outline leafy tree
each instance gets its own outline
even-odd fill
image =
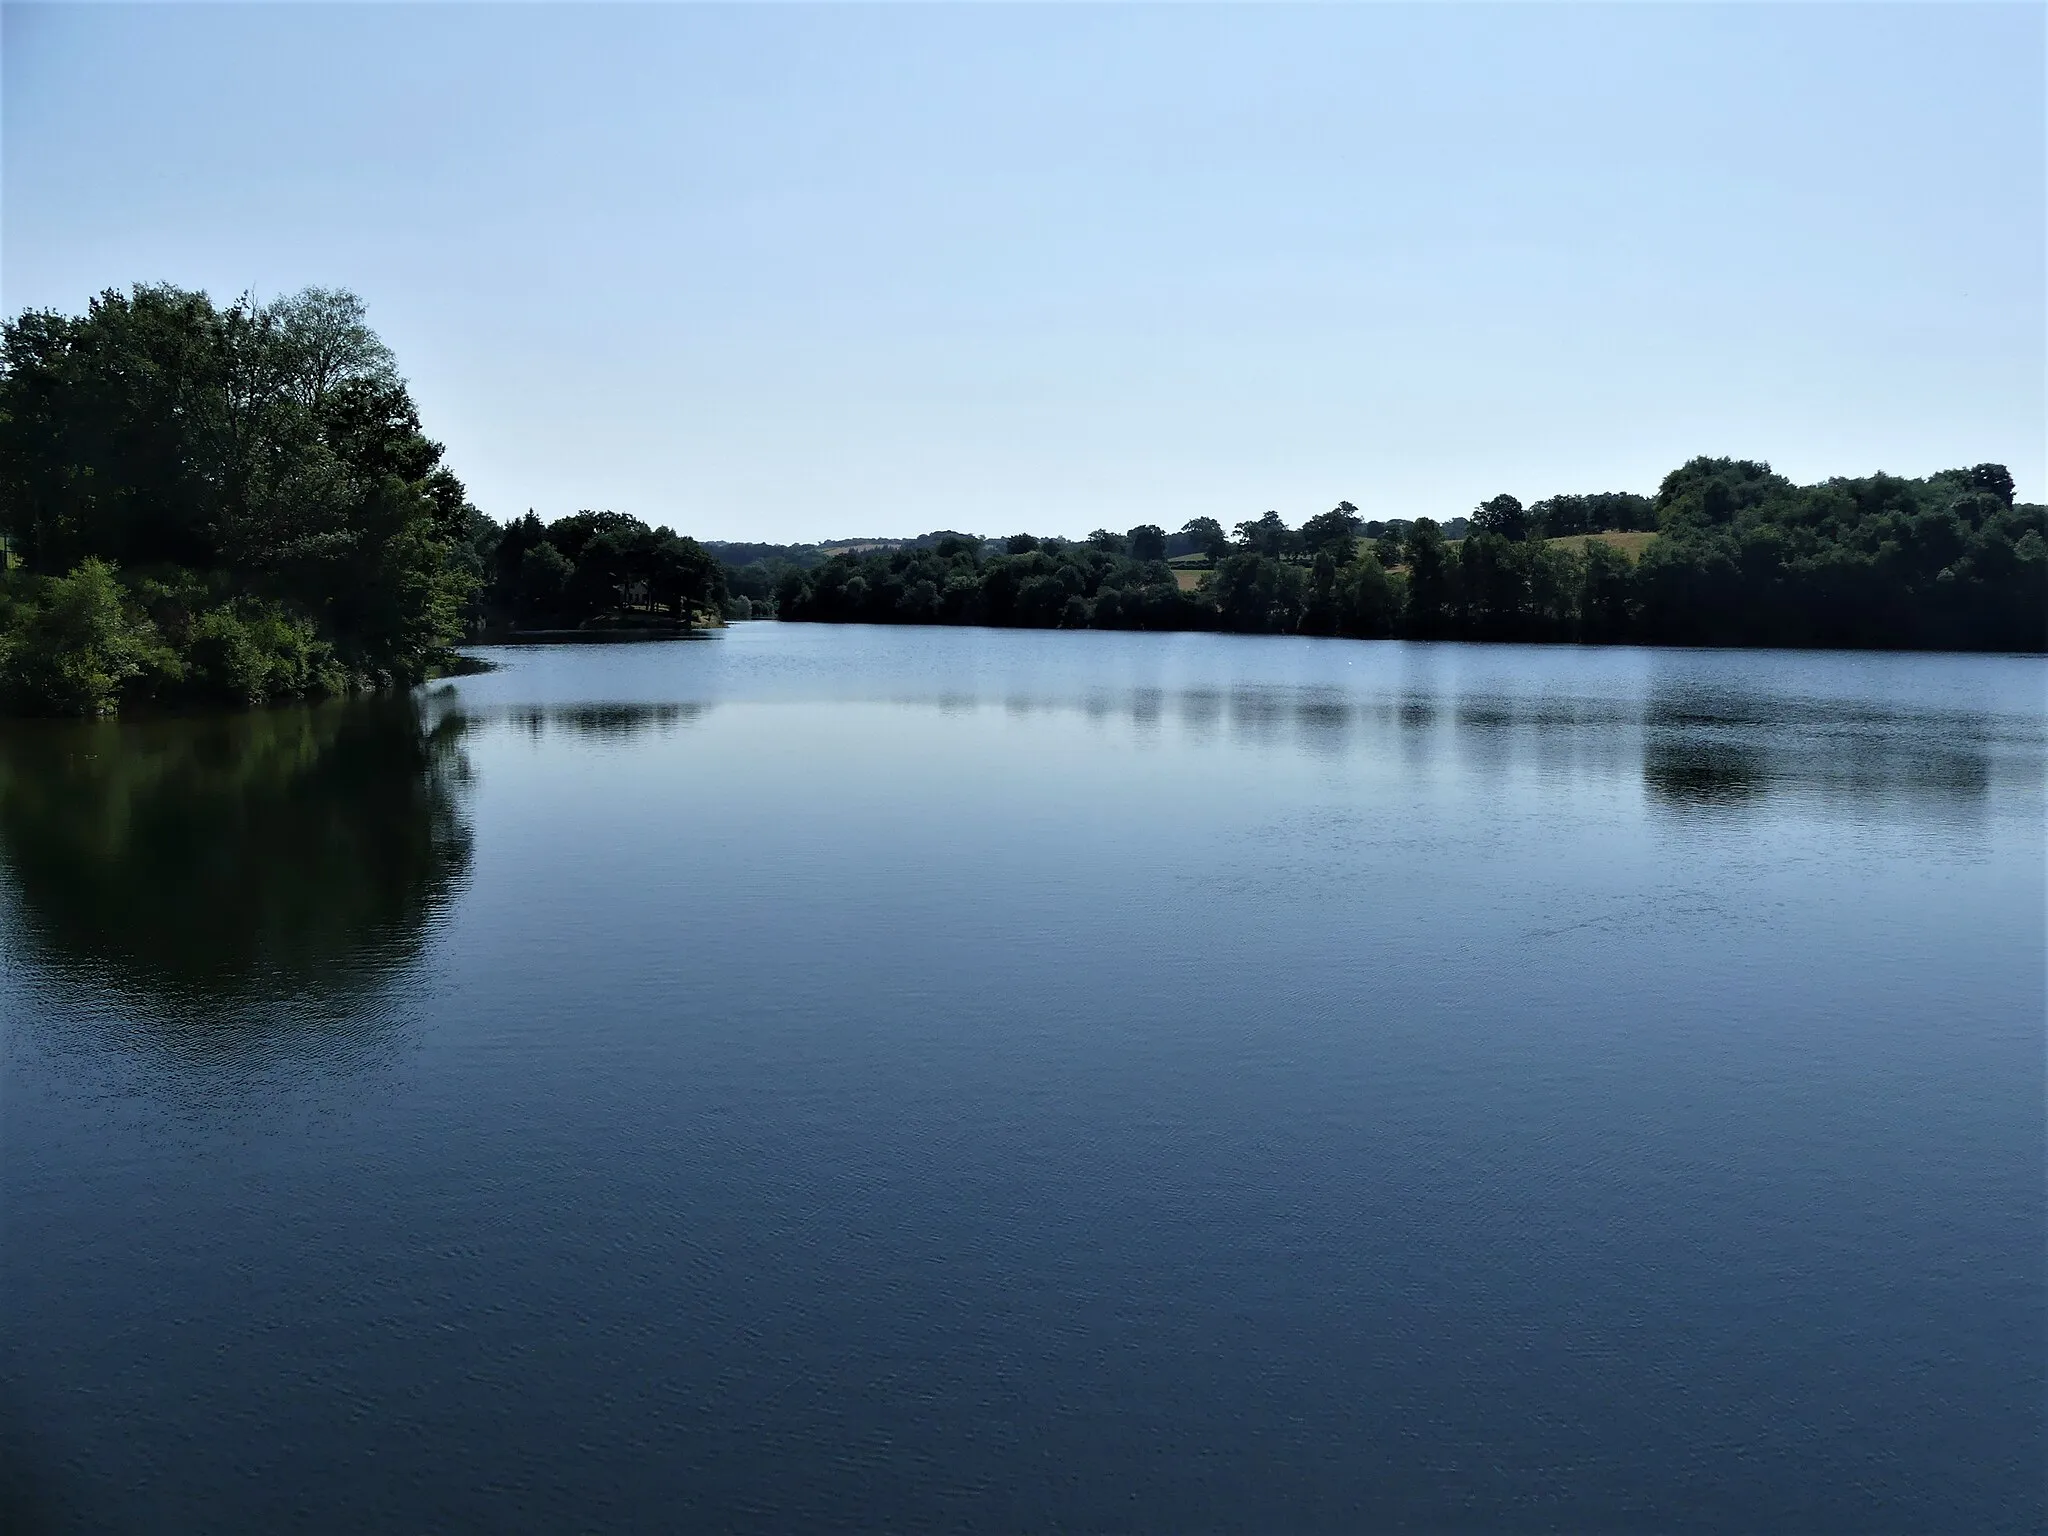
[[[1661,528],[1677,522],[1695,527],[1709,527],[1730,523],[1739,513],[1785,500],[1795,489],[1789,481],[1773,472],[1767,463],[1699,457],[1666,475],[1652,503]]]
[[[1401,608],[1402,594],[1377,556],[1369,552],[1347,566],[1339,573],[1337,589],[1338,633],[1361,638],[1381,638],[1394,634]]]
[[[1627,638],[1634,624],[1634,571],[1627,557],[1608,543],[1589,543],[1582,557],[1578,606],[1581,639],[1594,642],[1615,642]]]
[[[1405,631],[1416,638],[1435,638],[1445,635],[1451,627],[1454,595],[1454,577],[1447,546],[1435,521],[1426,517],[1414,520],[1409,526],[1404,548],[1404,559],[1408,569],[1408,602],[1405,617]]]
[[[1203,516],[1188,520],[1179,531],[1192,540],[1196,549],[1212,561],[1220,561],[1230,548],[1229,536],[1215,518]]]
[[[1063,546],[1049,540],[1031,550],[984,557],[978,547],[911,549],[840,555],[813,570],[786,573],[776,595],[778,617],[821,621],[979,623],[1018,626],[1174,629],[1211,627],[1214,612],[1203,599],[1180,591],[1170,568],[1162,561],[1145,561],[1090,546]]]
[[[337,390],[349,386],[388,390],[402,388],[393,354],[367,324],[366,307],[358,296],[341,290],[312,288],[281,300],[260,315],[275,331],[274,367],[287,390],[307,411],[318,411]]]
[[[544,540],[524,551],[511,595],[514,612],[529,622],[564,612],[566,594],[575,569],[571,561],[552,543]]]
[[[1167,559],[1167,535],[1164,529],[1154,524],[1144,524],[1131,528],[1126,535],[1126,549],[1133,559],[1144,562],[1161,561]]]
[[[1269,510],[1258,519],[1243,521],[1234,526],[1239,548],[1250,553],[1272,559],[1282,559],[1297,547],[1298,540],[1276,511]]]
[[[1244,633],[1294,633],[1308,604],[1309,584],[1300,568],[1250,551],[1230,555],[1220,564],[1212,587],[1222,627]]]
[[[1527,538],[1529,531],[1529,519],[1522,503],[1512,495],[1501,494],[1479,505],[1470,516],[1470,527],[1477,532],[1496,535],[1510,541],[1520,541]]]
[[[1357,508],[1347,500],[1330,511],[1308,519],[1300,531],[1300,543],[1311,551],[1327,552],[1337,564],[1344,564],[1353,558],[1360,525]]]
[[[723,567],[694,539],[678,536],[666,528],[657,530],[650,554],[648,581],[651,599],[670,608],[677,620],[685,620],[692,607],[710,609],[722,606],[727,592]]]

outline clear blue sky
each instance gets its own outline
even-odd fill
[[[0,299],[77,311],[95,290],[145,279],[268,296],[316,282],[360,291],[476,502],[496,516],[610,506],[709,537],[789,539],[957,528],[1064,532],[1279,510],[1293,522],[1349,497],[1371,516],[1456,515],[1491,493],[1649,488],[1695,452],[1766,458],[1798,479],[2000,460],[2044,497],[2046,164],[2043,7],[563,7],[7,6]]]

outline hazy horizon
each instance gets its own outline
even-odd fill
[[[2043,11],[2036,7],[1632,8],[72,7],[6,5],[0,293],[6,307],[80,310],[97,290],[148,280],[268,297],[314,283],[359,291],[476,504],[497,518],[607,506],[710,539],[785,542],[962,530],[1064,533],[1279,511],[1293,523],[1348,498],[1370,518],[1460,515],[1492,493],[1643,490],[1695,453],[1764,458],[1795,479],[2006,462],[2026,500],[2048,497]]]

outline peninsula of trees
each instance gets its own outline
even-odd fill
[[[424,428],[390,351],[368,326],[359,298],[316,288],[273,303],[217,305],[205,293],[142,285],[98,296],[83,317],[33,310],[10,320],[0,338],[0,708],[18,712],[102,715],[127,704],[254,703],[418,682],[452,661],[454,644],[488,626],[573,626],[605,614],[716,622],[725,596],[719,564],[695,542],[615,513],[580,513],[544,529],[531,516],[503,529],[475,509]]]
[[[423,679],[457,639],[474,576],[463,550],[478,516],[423,427],[389,351],[365,324],[360,300],[316,289],[270,304],[215,305],[206,295],[158,285],[102,294],[82,317],[31,311],[9,322],[0,341],[0,521],[9,569],[0,596],[0,689],[15,710],[99,714],[136,699],[254,702]]]
[[[2048,650],[2048,522],[1995,463],[1910,479],[1881,474],[1798,486],[1759,462],[1699,457],[1671,472],[1653,497],[1618,492],[1522,502],[1501,494],[1456,520],[1367,520],[1347,501],[1294,529],[1272,511],[1227,531],[1211,517],[1068,540],[1020,534],[997,540],[956,532],[807,546],[706,545],[622,513],[587,510],[546,523],[531,512],[502,526],[475,509],[425,430],[393,359],[351,294],[315,289],[266,305],[147,284],[97,297],[83,317],[31,310],[5,324],[0,358],[0,709],[94,715],[131,703],[247,703],[417,682],[450,663],[461,639],[584,628],[685,627],[726,617],[846,622],[1223,631],[1433,639]]]

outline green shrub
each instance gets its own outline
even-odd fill
[[[270,696],[270,670],[268,661],[248,629],[230,607],[201,614],[191,625],[187,657],[194,690],[205,695],[239,703],[258,703]]]
[[[13,620],[0,661],[0,686],[16,708],[42,713],[90,716],[114,713],[124,692],[175,680],[183,670],[177,658],[162,642],[150,621],[131,610],[112,566],[89,556],[68,576],[47,580],[30,600],[12,603]]]
[[[350,681],[328,645],[317,638],[310,623],[287,614],[274,603],[248,599],[201,613],[190,625],[186,656],[188,671],[194,691],[205,697],[246,704],[344,691]]]

